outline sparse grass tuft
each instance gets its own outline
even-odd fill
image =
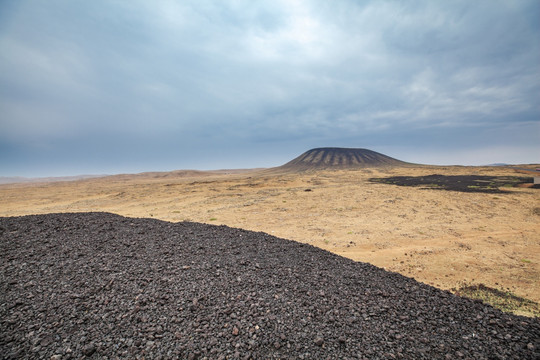
[[[213,217],[208,220],[210,221],[215,221],[218,219],[214,217]]]
[[[509,291],[504,291],[489,287],[482,284],[476,285],[466,285],[455,291],[456,294],[467,298],[480,300],[488,304],[505,312],[532,317],[540,317],[540,304],[525,298],[517,296]]]

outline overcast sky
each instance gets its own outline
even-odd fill
[[[252,1],[100,0],[1,0],[0,5],[0,176],[50,176],[170,170],[267,167],[281,165],[311,148],[332,146],[367,148],[405,161],[434,164],[540,163],[540,0],[391,1],[315,0]]]

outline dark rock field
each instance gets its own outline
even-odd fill
[[[266,234],[225,227],[193,223],[171,223],[150,219],[134,219],[106,213],[79,213],[0,218],[0,358],[5,359],[192,359],[540,359],[540,320],[503,313],[487,305],[457,296],[368,264],[355,262],[308,245],[277,238]]]
[[[425,176],[398,176],[382,178],[370,178],[371,182],[381,183],[402,186],[409,186],[420,187],[424,189],[457,191],[462,192],[471,192],[501,194],[508,193],[507,189],[524,185],[528,185],[532,188],[538,188],[533,183],[533,177],[497,176],[473,175],[446,175],[434,174]]]

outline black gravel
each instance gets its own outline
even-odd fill
[[[510,193],[504,188],[510,188],[522,185],[527,184],[534,188],[538,188],[533,183],[533,177],[497,176],[471,175],[444,175],[434,174],[425,176],[398,176],[382,178],[374,178],[368,179],[372,182],[403,186],[408,186],[421,187],[425,189],[440,190],[446,190],[464,192],[474,192],[499,194]]]
[[[0,356],[4,359],[69,359],[86,357],[96,359],[126,358],[135,359],[409,359],[538,359],[540,355],[540,320],[503,313],[485,304],[462,298],[368,264],[355,262],[308,245],[277,238],[266,234],[225,227],[193,223],[170,223],[149,219],[133,219],[105,213],[82,213],[0,218],[1,287],[0,292]]]

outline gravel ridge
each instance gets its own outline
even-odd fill
[[[151,219],[135,219],[107,213],[73,213],[0,218],[0,359],[170,359],[540,359],[540,320],[507,314],[480,302],[463,298],[365,263],[356,262],[308,245],[274,237],[264,233],[197,223],[172,223]]]

